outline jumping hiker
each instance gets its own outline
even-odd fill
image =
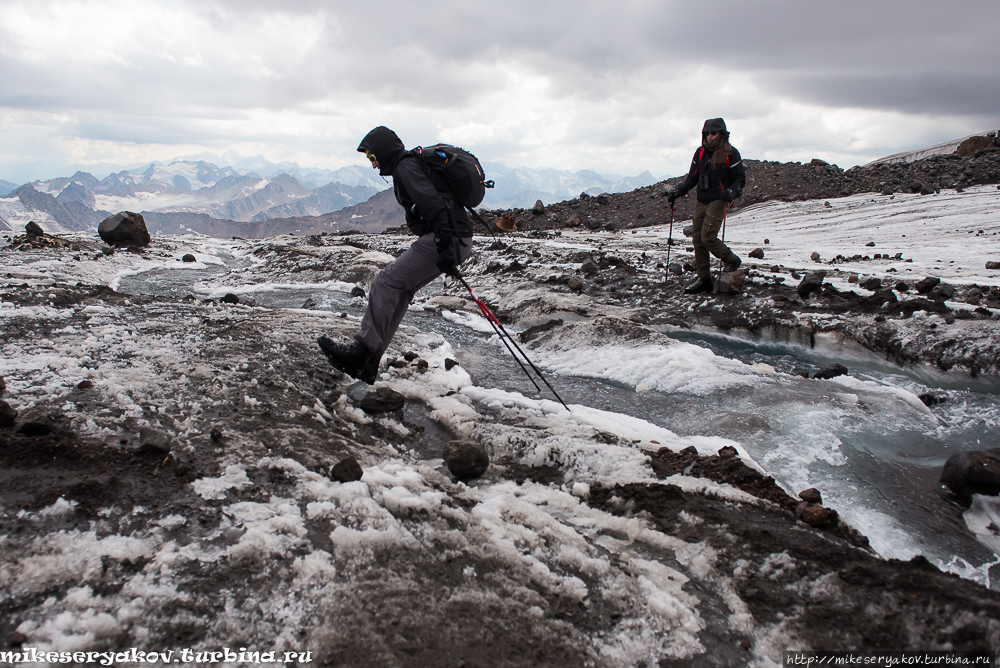
[[[702,146],[695,152],[687,178],[667,198],[672,209],[677,197],[683,197],[692,188],[697,186],[697,196],[692,227],[695,262],[698,280],[684,290],[689,294],[713,291],[713,282],[711,276],[709,252],[724,261],[723,271],[734,271],[741,265],[741,260],[718,236],[725,217],[726,207],[741,194],[746,182],[746,177],[740,154],[729,142],[729,133],[722,118],[705,120],[702,132]]]
[[[472,226],[463,206],[453,199],[444,181],[423,159],[405,150],[403,143],[391,129],[380,126],[370,131],[361,142],[357,150],[365,154],[382,176],[392,176],[395,199],[404,208],[407,227],[418,237],[408,250],[376,275],[371,287],[367,309],[351,343],[336,343],[324,335],[317,340],[332,367],[371,385],[377,377],[379,364],[417,291],[443,274],[458,276],[458,267],[472,252]]]

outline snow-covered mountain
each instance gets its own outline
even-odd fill
[[[320,216],[362,203],[392,184],[366,165],[353,165],[334,170],[303,168],[294,163],[271,163],[261,156],[242,158],[230,151],[223,156],[208,154],[111,173],[102,179],[81,170],[72,175],[19,186],[0,181],[0,229],[19,230],[32,219],[53,232],[88,231],[106,217],[120,210],[144,213],[197,215],[237,223],[265,223],[273,219]],[[609,176],[586,170],[575,172],[546,169],[509,168],[499,162],[483,165],[496,187],[488,192],[482,206],[489,209],[530,208],[539,199],[548,204],[578,196],[582,191],[591,194],[623,192],[658,182],[648,171],[634,177]]]
[[[546,205],[579,196],[583,192],[593,195],[604,193],[625,192],[656,183],[660,180],[647,171],[633,177],[623,177],[616,175],[602,175],[590,170],[583,170],[575,172],[551,169],[509,168],[500,163],[483,163],[488,178],[495,182],[494,189],[488,190],[482,206],[489,209],[504,208],[529,208],[539,199]]]
[[[287,173],[278,173],[268,176],[202,161],[176,161],[166,164],[154,163],[141,170],[126,170],[111,174],[101,180],[86,172],[78,172],[72,176],[25,184],[0,198],[0,227],[18,230],[31,219],[53,232],[87,231],[112,213],[125,210],[143,212],[205,214],[213,218],[242,222],[260,222],[291,215],[319,215],[332,212],[367,200],[380,190],[362,179],[354,178],[350,184],[327,182],[311,189]]]
[[[0,179],[0,197],[5,196],[17,188],[16,184]]]

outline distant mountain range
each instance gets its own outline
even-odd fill
[[[339,217],[328,215],[364,203],[391,184],[364,164],[333,170],[302,168],[293,163],[271,163],[259,156],[244,159],[230,153],[223,156],[199,155],[234,164],[221,166],[203,159],[186,159],[163,163],[153,163],[139,169],[124,169],[100,179],[82,170],[73,175],[21,185],[0,181],[0,229],[19,231],[32,219],[53,233],[92,230],[103,219],[122,210],[143,213],[151,232],[197,232],[214,236],[273,236],[286,225],[314,227],[304,219],[325,216],[329,224]],[[497,183],[482,204],[486,208],[528,208],[541,199],[546,205],[577,196],[581,193],[626,192],[658,181],[647,171],[635,177],[604,176],[588,170],[572,172],[549,169],[508,168],[500,163],[484,163],[489,178]],[[350,220],[337,222],[351,228]],[[356,220],[365,214],[353,214]]]

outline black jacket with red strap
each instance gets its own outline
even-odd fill
[[[722,199],[722,191],[728,189],[732,191],[735,197],[739,197],[746,183],[746,175],[740,154],[736,148],[732,148],[724,164],[717,169],[713,169],[710,165],[712,152],[701,146],[695,153],[686,179],[675,189],[678,197],[685,195],[688,191],[697,185],[697,198],[699,202],[707,203]]]
[[[463,207],[453,199],[442,177],[437,173],[421,158],[405,150],[404,145],[394,132],[381,125],[368,133],[359,146],[358,151],[369,150],[378,160],[381,176],[392,176],[395,199],[405,209],[405,218],[408,228],[418,236],[433,232],[436,236],[461,238],[473,236],[471,223]]]

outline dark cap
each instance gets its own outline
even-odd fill
[[[703,127],[702,133],[715,132],[727,133],[726,125],[722,118],[715,118],[706,120]]]

